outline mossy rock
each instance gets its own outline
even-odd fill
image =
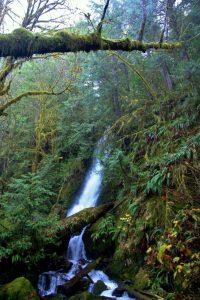
[[[5,285],[1,288],[0,289],[0,299],[3,300],[38,300],[40,299],[36,291],[29,280],[23,277],[18,277],[20,278],[17,278],[11,282]]]
[[[108,256],[112,255],[115,249],[115,245],[110,235],[107,234],[104,236],[101,235],[99,238],[95,238],[95,240],[92,239],[92,235],[99,231],[99,224],[101,223],[102,219],[101,217],[99,220],[98,220],[91,226],[86,230],[84,234],[83,239],[85,245],[86,251],[89,256],[93,258],[97,258],[103,256]]]
[[[109,263],[106,269],[106,273],[112,277],[118,279],[119,279],[122,281],[128,280],[132,282],[134,281],[135,276],[137,273],[139,269],[139,267],[136,261],[130,264],[132,265],[126,265],[124,259],[118,257],[118,255],[114,254],[113,257],[112,261]]]
[[[98,280],[94,285],[92,291],[95,295],[100,295],[103,291],[107,290],[107,286],[105,284],[102,280]]]
[[[69,300],[100,300],[105,299],[105,297],[97,296],[93,294],[88,292],[84,292],[84,293],[77,295],[75,295],[69,298]]]
[[[134,289],[140,290],[144,290],[149,288],[151,281],[150,282],[149,272],[146,270],[142,268],[141,267],[139,271],[136,275],[134,279],[134,283],[133,285]]]

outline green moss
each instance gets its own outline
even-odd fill
[[[36,292],[29,280],[23,277],[18,277],[20,278],[17,278],[13,281],[3,286],[0,290],[0,299],[3,300],[39,300],[39,297]]]
[[[137,274],[136,275],[134,279],[134,286],[133,284],[134,289],[140,290],[144,290],[149,288],[150,284],[150,280],[148,271],[144,269],[141,268]]]
[[[64,53],[69,52],[85,51],[85,52],[101,50],[112,50],[135,51],[133,50],[145,51],[150,48],[159,49],[168,49],[168,50],[182,47],[181,43],[144,43],[133,40],[125,39],[111,40],[107,39],[103,39],[99,34],[95,33],[88,35],[83,35],[72,33],[66,30],[62,30],[53,35],[47,35],[42,33],[38,34],[34,34],[23,28],[19,28],[8,34],[0,34],[0,55],[3,57],[11,56],[16,57],[28,57],[34,54],[40,54],[58,52]]]
[[[129,280],[133,281],[136,274],[139,268],[136,263],[129,266],[127,266],[125,265],[123,260],[113,260],[108,266],[106,270],[107,273],[114,278],[119,279],[123,281],[125,280]]]
[[[69,298],[69,300],[99,300],[104,299],[103,297],[94,295],[94,294],[87,292],[85,292],[79,295],[76,295]]]
[[[107,287],[103,281],[99,280],[94,284],[93,290],[92,290],[95,295],[99,295],[104,291],[108,288]]]
[[[96,258],[103,255],[108,256],[110,256],[113,252],[115,248],[114,242],[113,241],[111,235],[107,234],[102,234],[97,238],[93,239],[92,236],[93,235],[99,232],[100,229],[99,226],[101,223],[103,218],[101,218],[96,222],[89,228],[86,231],[83,237],[83,238],[87,252],[90,256]]]

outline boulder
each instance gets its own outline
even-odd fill
[[[134,289],[140,290],[144,290],[149,288],[151,282],[150,281],[149,272],[146,270],[142,268],[141,267],[139,271],[136,275],[134,279],[134,285],[133,283]]]
[[[125,290],[123,288],[119,287],[115,289],[113,293],[113,296],[119,297],[123,297],[122,296]]]
[[[16,278],[16,279],[0,288],[0,299],[3,300],[38,300],[40,299],[36,291],[29,280],[23,277],[18,277],[20,278]]]
[[[100,295],[103,291],[107,290],[107,287],[103,281],[99,280],[94,284],[92,291],[95,295]]]

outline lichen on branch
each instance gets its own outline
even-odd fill
[[[23,98],[32,96],[47,95],[60,95],[66,91],[68,89],[69,91],[69,87],[67,87],[63,90],[58,92],[50,91],[28,91],[21,94],[10,100],[6,103],[5,104],[0,106],[0,116],[3,115],[4,115],[4,111],[9,107],[14,104],[18,102]]]
[[[19,28],[8,34],[0,34],[0,57],[6,57],[11,56],[16,58],[25,57],[30,57],[34,54],[41,54],[57,52],[62,53],[83,51],[87,52],[91,51],[104,50],[113,50],[132,51],[136,50],[144,52],[149,49],[164,49],[169,50],[183,47],[181,42],[170,43],[150,42],[149,43],[136,40],[127,39],[106,39],[95,33],[88,35],[82,35],[71,33],[66,30],[58,30],[54,35],[39,33],[41,34],[35,33],[35,34],[23,28]]]

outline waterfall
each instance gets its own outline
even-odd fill
[[[80,211],[85,208],[91,207],[95,207],[97,203],[98,198],[100,194],[101,185],[102,183],[103,167],[99,159],[95,158],[90,169],[86,175],[85,183],[83,187],[82,191],[78,199],[76,199],[74,204],[69,211],[68,210],[67,217],[68,217]]]
[[[73,236],[70,240],[68,245],[67,254],[67,258],[72,264],[72,266],[68,273],[52,272],[52,271],[43,273],[39,276],[38,289],[41,296],[56,294],[58,286],[64,284],[68,280],[74,276],[80,269],[87,265],[89,261],[86,254],[85,248],[82,237],[86,229],[86,226],[82,231],[80,235]],[[83,186],[79,195],[75,200],[72,206],[67,213],[67,217],[68,217],[80,211],[85,208],[91,207],[95,207],[99,198],[101,190],[103,175],[103,166],[98,158],[94,158],[91,167],[87,173],[85,179]],[[98,270],[94,270],[88,274],[92,279],[94,283],[101,279],[106,285],[108,289],[100,295],[111,297],[113,292],[118,286],[114,281],[110,280],[106,274],[102,271]],[[114,297],[114,299],[132,299],[125,293],[120,297]],[[90,284],[89,291],[92,292],[94,284]],[[101,146],[101,141],[97,144],[97,148]]]

